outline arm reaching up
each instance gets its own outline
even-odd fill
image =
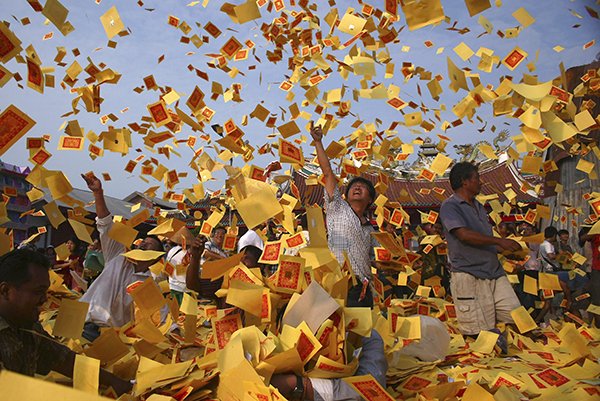
[[[323,133],[321,126],[314,126],[314,122],[311,120],[311,129],[310,133],[315,147],[319,164],[325,178],[325,188],[329,198],[333,197],[334,191],[337,185],[337,181],[332,169],[330,162],[322,142]]]
[[[205,248],[206,237],[202,236],[198,236],[193,242],[189,250],[191,257],[189,265],[186,272],[186,287],[191,290],[198,292],[201,292],[201,288],[202,283],[200,280],[200,272],[199,274],[201,256]]]
[[[88,187],[93,194],[95,200],[96,214],[99,219],[103,218],[111,214],[107,207],[103,192],[101,181],[92,173],[87,173],[86,175],[82,174],[82,178],[86,181]]]

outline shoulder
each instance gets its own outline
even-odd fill
[[[461,203],[461,199],[456,196],[454,194],[442,201],[441,207],[447,206],[446,207],[455,205],[459,205]]]
[[[333,193],[331,197],[329,197],[329,196],[325,190],[325,195],[331,203],[336,202],[344,201],[341,194],[340,188],[336,185],[333,191]]]
[[[446,213],[457,210],[460,208],[460,200],[456,197],[453,194],[452,196],[443,201],[440,208],[440,213]]]

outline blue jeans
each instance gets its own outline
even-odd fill
[[[100,327],[94,323],[90,322],[86,322],[84,325],[82,336],[83,337],[89,341],[92,342],[97,339],[100,335]]]
[[[373,297],[370,286],[368,286],[366,291],[365,296],[362,300],[359,300],[362,290],[362,283],[359,283],[358,285],[350,287],[348,291],[347,303],[347,307],[368,307],[373,308]]]

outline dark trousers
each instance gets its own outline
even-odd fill
[[[366,307],[373,308],[373,297],[370,286],[368,286],[366,291],[365,296],[362,300],[359,300],[361,294],[362,288],[362,284],[359,284],[348,289],[348,293],[347,302],[347,307]]]

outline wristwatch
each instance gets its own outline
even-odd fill
[[[304,399],[304,390],[305,392],[304,386],[303,377],[298,375],[296,375],[296,385],[291,394],[291,399],[294,400],[300,401]]]

